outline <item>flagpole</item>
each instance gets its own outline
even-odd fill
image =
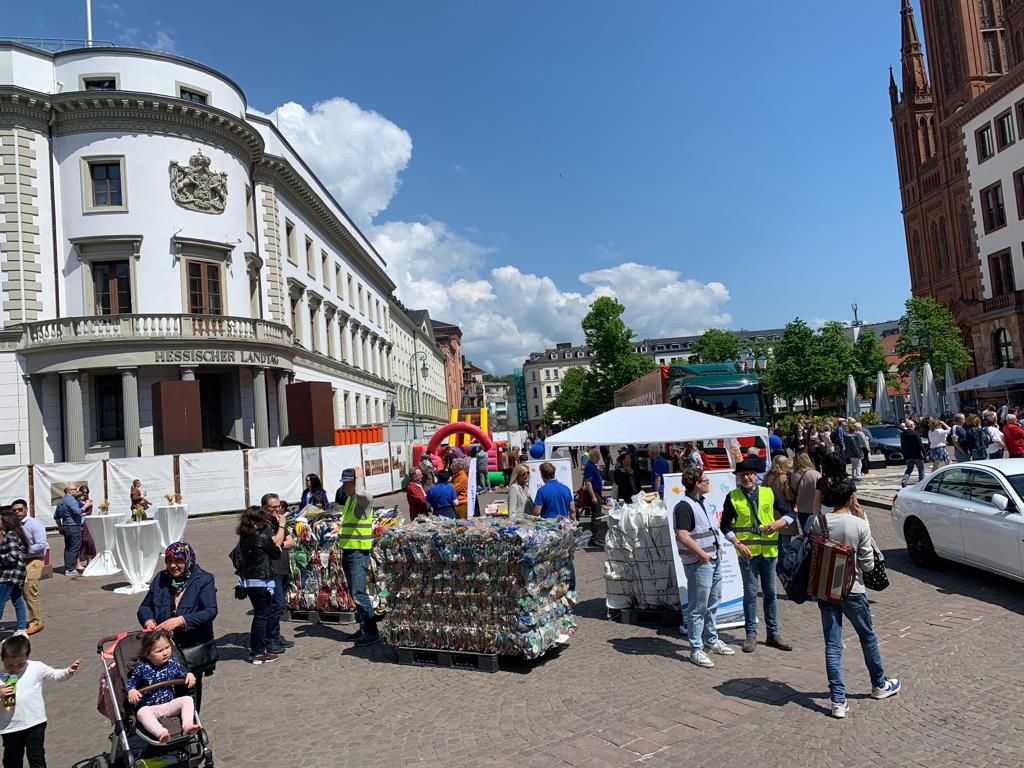
[[[86,24],[87,28],[86,33],[86,47],[92,47],[93,32],[92,29],[92,19],[91,0],[86,0]]]

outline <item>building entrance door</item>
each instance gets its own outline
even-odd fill
[[[197,376],[200,386],[200,397],[203,450],[222,450],[224,433],[223,426],[222,397],[221,390],[222,374],[201,374]]]

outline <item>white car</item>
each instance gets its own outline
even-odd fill
[[[917,484],[902,489],[894,499],[891,515],[894,530],[905,540],[910,558],[919,566],[934,566],[941,557],[977,567],[1024,582],[1024,459],[1001,459],[953,464],[940,469]]]

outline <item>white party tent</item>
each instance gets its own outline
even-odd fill
[[[748,437],[761,437],[767,446],[768,430],[764,427],[731,420],[668,404],[618,407],[546,438],[544,442],[547,456],[558,446],[590,446],[651,443],[657,444]]]

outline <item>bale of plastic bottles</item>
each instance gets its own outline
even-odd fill
[[[569,520],[499,520],[484,518],[457,520],[434,517],[420,518],[412,524],[385,529],[376,541],[373,552],[378,590],[387,598],[388,612],[381,630],[387,643],[401,647],[497,654],[535,659],[557,644],[565,642],[576,632],[575,592],[570,590],[573,551],[578,544],[574,526]]]

